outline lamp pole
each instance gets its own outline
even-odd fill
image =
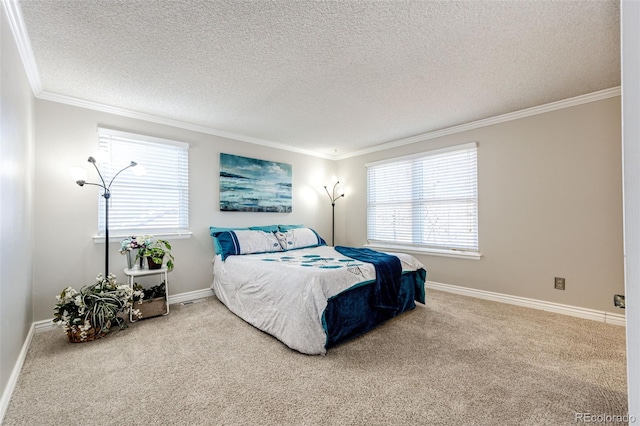
[[[108,248],[109,240],[109,232],[108,219],[109,215],[108,212],[109,200],[111,196],[110,189],[113,182],[117,176],[125,170],[134,167],[138,164],[132,160],[129,165],[125,167],[116,173],[111,180],[108,185],[106,183],[96,164],[96,161],[94,157],[90,156],[87,161],[93,165],[97,172],[100,179],[101,183],[93,183],[87,182],[84,179],[76,180],[76,182],[79,186],[90,185],[97,186],[103,189],[104,191],[102,195],[105,199],[105,271],[104,278],[108,278],[109,260]]]
[[[331,202],[332,208],[332,246],[334,246],[335,218],[335,204],[336,200],[342,197],[344,197],[344,193],[337,196],[336,195],[336,188],[339,183],[339,181],[335,181],[337,182],[333,185],[332,191],[330,194],[326,185],[324,188],[328,195]]]

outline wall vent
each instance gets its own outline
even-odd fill
[[[184,306],[199,303],[201,303],[205,301],[205,299],[201,298],[200,299],[196,299],[182,302],[180,304]]]

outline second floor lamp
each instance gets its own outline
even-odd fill
[[[337,181],[333,186],[331,194],[329,192],[327,187],[325,184],[324,188],[328,195],[331,201],[332,209],[332,246],[335,246],[334,242],[335,224],[335,206],[336,200],[340,198],[345,196],[344,193],[336,195],[336,191],[337,185],[341,182]]]

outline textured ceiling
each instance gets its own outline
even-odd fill
[[[42,93],[88,101],[196,125],[245,140],[260,141],[326,155],[340,156],[397,140],[585,94],[620,86],[619,1],[309,1],[283,1],[23,0],[19,4],[37,68]]]

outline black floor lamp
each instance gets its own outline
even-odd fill
[[[104,191],[102,195],[105,199],[105,270],[104,279],[107,279],[108,275],[109,263],[108,247],[109,241],[108,212],[109,200],[111,196],[110,188],[116,177],[125,170],[137,166],[137,162],[131,161],[129,165],[125,167],[116,173],[111,180],[108,185],[106,183],[96,164],[96,161],[94,157],[90,156],[87,161],[92,163],[97,172],[100,179],[101,183],[91,183],[86,181],[86,170],[82,168],[74,168],[72,171],[72,175],[75,181],[79,186],[90,185],[101,187]]]
[[[334,246],[335,220],[335,204],[336,200],[342,197],[344,197],[344,193],[340,194],[336,196],[336,188],[340,181],[336,181],[336,182],[333,186],[332,192],[330,194],[327,188],[327,186],[323,186],[328,195],[331,201],[332,207],[332,246]]]

